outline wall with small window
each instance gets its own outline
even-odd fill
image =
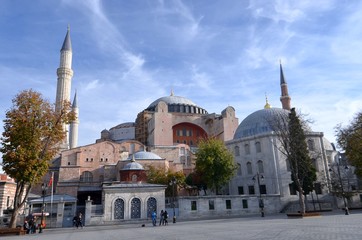
[[[178,198],[179,214],[178,219],[188,219],[197,218],[208,217],[239,216],[253,214],[258,214],[260,210],[259,207],[259,198],[255,196],[227,195],[220,195],[216,196],[179,196]],[[268,196],[264,201],[265,208],[264,209],[266,214],[278,213],[282,205],[278,196]]]

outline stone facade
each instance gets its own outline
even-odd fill
[[[104,214],[103,218],[104,222],[117,222],[125,220],[133,220],[150,219],[152,211],[154,210],[158,213],[161,209],[165,209],[165,190],[166,186],[154,184],[140,183],[132,184],[134,183],[119,183],[121,184],[103,185],[104,199]]]
[[[257,196],[261,195],[267,199],[271,196],[278,196],[280,199],[277,206],[266,205],[266,208],[275,207],[280,211],[291,201],[298,200],[295,189],[292,188],[291,172],[285,156],[281,150],[280,140],[273,130],[271,131],[267,118],[267,114],[274,114],[284,112],[280,109],[264,109],[256,112],[250,115],[241,123],[233,140],[226,142],[227,147],[234,155],[235,162],[238,167],[236,176],[230,181],[229,188],[230,195],[241,195],[246,197]],[[317,173],[316,190],[320,199],[328,198],[329,194],[329,190],[328,179],[330,179],[328,170],[332,159],[336,156],[337,152],[329,142],[323,137],[323,133],[318,132],[314,132],[309,129],[306,133],[306,137],[311,158]],[[258,126],[255,128],[246,125],[248,118],[252,118],[253,126]],[[259,177],[260,189],[259,186],[256,177]],[[254,115],[259,115],[258,119]]]
[[[259,202],[258,197],[254,196],[225,195],[224,195],[220,196],[207,196],[179,197],[178,201],[179,207],[179,219],[211,218],[216,218],[232,216],[254,215],[260,213]],[[278,196],[274,196],[270,195],[264,201],[268,207],[264,208],[265,214],[274,214],[279,212],[278,206],[280,206],[280,199]]]
[[[11,209],[13,208],[15,192],[16,190],[16,184],[14,180],[5,174],[0,174],[0,217],[4,215],[4,209],[6,214],[6,210]]]

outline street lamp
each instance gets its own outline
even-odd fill
[[[344,189],[343,183],[340,170],[340,163],[341,157],[339,153],[338,153],[337,170],[338,179],[341,187],[341,192],[344,204],[345,215],[349,215],[349,210],[348,208],[346,199]],[[329,170],[330,172],[334,172],[333,169],[330,168]],[[348,168],[348,166],[345,166],[344,169],[347,170]]]
[[[43,200],[41,212],[41,219],[39,229],[39,233],[42,233],[43,223],[44,216],[45,202],[45,197],[47,189],[47,184],[43,183],[41,187],[42,191],[42,194]]]
[[[175,205],[175,186],[177,183],[177,181],[175,177],[172,177],[172,179],[170,183],[170,186],[172,186],[172,198],[173,214],[173,223],[176,223]]]
[[[258,172],[252,179],[255,183],[255,180],[257,180],[259,191],[259,206],[261,214],[261,217],[264,217],[264,204],[261,194],[261,186],[260,181],[263,181],[264,180],[264,176],[259,174]]]

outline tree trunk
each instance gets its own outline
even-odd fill
[[[19,208],[16,208],[15,210],[15,207],[11,217],[9,225],[9,228],[16,228],[17,218],[19,212]]]
[[[299,191],[299,196],[300,212],[301,214],[305,214],[306,210],[305,209],[305,204],[303,190],[302,188],[299,188],[298,193]]]

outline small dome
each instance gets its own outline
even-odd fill
[[[127,160],[131,160],[133,158],[136,160],[161,160],[162,158],[156,154],[151,152],[144,151],[140,151],[135,153],[134,152],[133,156],[128,158]]]
[[[123,170],[144,170],[143,166],[142,165],[138,163],[133,160],[134,161],[130,161],[132,162],[126,164],[122,169]]]
[[[272,120],[275,119],[281,118],[278,116],[284,116],[288,117],[289,111],[284,109],[278,108],[264,108],[266,109],[259,110],[253,113],[248,116],[241,122],[236,131],[233,139],[237,139],[250,136],[253,136],[270,132],[274,131],[270,125],[270,121],[274,121]]]

